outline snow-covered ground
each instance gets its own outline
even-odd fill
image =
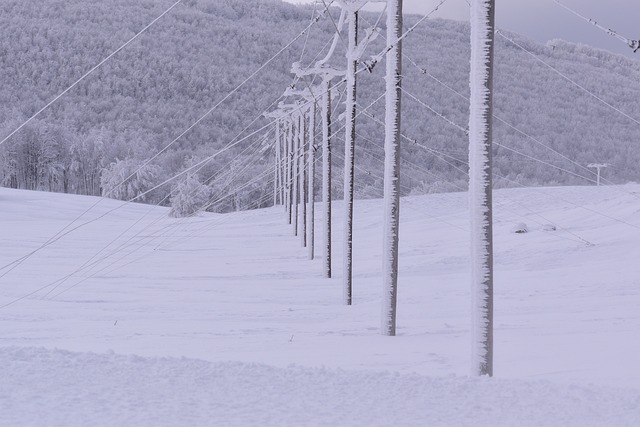
[[[495,379],[469,379],[468,227],[465,194],[443,194],[403,199],[401,226],[398,337],[380,336],[381,201],[356,201],[354,307],[341,306],[341,203],[335,203],[334,279],[322,279],[320,259],[310,262],[279,208],[225,215],[208,215],[184,221],[167,218],[165,209],[133,204],[122,207],[48,245],[23,262],[0,269],[0,306],[20,300],[0,310],[0,426],[166,425],[537,425],[640,425],[640,186],[504,190],[496,192]],[[0,267],[34,250],[96,202],[94,198],[0,189]],[[115,209],[120,202],[102,201],[70,228]],[[528,234],[511,234],[512,227],[521,222],[528,224]],[[86,263],[90,267],[60,281]],[[556,224],[557,231],[543,230],[546,224]]]

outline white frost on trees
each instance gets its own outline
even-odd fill
[[[211,194],[211,189],[207,186],[201,183],[197,176],[193,174],[188,176],[186,179],[174,186],[170,200],[171,206],[169,216],[176,218],[187,217],[195,215],[201,209],[205,206],[208,201]]]
[[[103,169],[101,178],[102,196],[109,197],[121,200],[130,200],[145,192],[153,187],[160,173],[159,167],[151,164],[140,166],[139,162],[133,159],[117,160],[109,165],[107,168]],[[137,199],[139,201],[147,201],[150,195],[148,194]]]
[[[470,171],[469,186],[471,226],[471,250],[472,342],[472,375],[493,375],[493,253],[492,230],[492,98],[494,27],[495,0],[473,0],[471,7],[471,48],[469,154]]]

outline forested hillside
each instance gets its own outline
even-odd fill
[[[3,186],[99,195],[105,178],[134,169],[174,139],[308,25],[312,10],[308,7],[297,7],[274,0],[187,0],[64,97],[57,104],[0,147],[0,175]],[[174,1],[80,0],[3,1],[0,6],[0,136],[8,133],[167,8]],[[515,127],[580,164],[595,162],[611,164],[605,175],[616,183],[640,179],[640,125],[590,96],[511,43],[497,37],[495,113]],[[142,186],[152,186],[221,148],[268,108],[292,81],[291,63],[299,60],[305,46],[302,63],[307,64],[325,48],[334,31],[334,23],[323,18],[312,29],[307,43],[303,37],[254,79],[146,168]],[[404,88],[464,129],[467,125],[468,102],[432,78],[468,96],[468,24],[434,19],[421,24],[405,42]],[[407,169],[405,184],[418,193],[455,189],[465,185],[466,135],[405,95],[404,103],[403,132],[417,143],[405,143],[406,158],[435,174],[418,174]],[[509,34],[522,45],[590,91],[636,120],[640,120],[640,62],[558,40],[545,46]],[[497,185],[589,184],[583,179],[531,159],[538,159],[581,175],[588,173],[506,125],[496,122],[496,142],[527,154],[527,158],[500,146],[496,148],[496,173],[512,182],[498,180]],[[360,115],[357,160],[366,174],[359,175],[358,196],[379,196],[383,133],[380,125]],[[384,68],[381,64],[370,73],[361,73],[359,104],[365,106],[382,94]],[[201,173],[200,180],[219,192],[229,185],[218,168],[247,146],[239,145],[235,151],[219,157]],[[268,188],[254,185],[228,203],[223,209],[240,209]],[[253,177],[273,160],[265,158],[244,172]],[[385,42],[380,36],[368,49],[367,57],[381,50]],[[146,201],[157,202],[172,188],[168,186],[150,195]],[[420,146],[430,147],[449,156],[447,164]],[[382,101],[372,108],[376,118],[384,118]],[[364,14],[362,22],[363,29],[378,16]],[[339,153],[343,133],[337,133],[336,147]],[[260,118],[251,129],[256,129],[268,122]],[[408,26],[418,18],[408,16],[404,25]],[[335,57],[342,57],[344,49],[338,49]]]

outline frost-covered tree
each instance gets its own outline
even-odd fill
[[[193,174],[174,186],[170,200],[171,206],[169,215],[176,218],[192,216],[205,207],[211,195],[211,188],[200,182],[197,175]]]
[[[151,199],[150,194],[141,195],[148,191],[155,185],[160,174],[158,166],[151,164],[140,163],[134,159],[120,160],[118,159],[102,170],[101,183],[103,196],[123,200],[130,200],[135,198],[139,201],[146,201]]]
[[[140,37],[28,127],[63,126],[69,134],[58,147],[57,154],[39,165],[36,179],[32,146],[24,145],[30,137],[21,131],[0,147],[6,161],[1,164],[2,185],[86,194],[100,194],[100,171],[117,158],[141,162],[168,143],[308,25],[312,6],[298,7],[278,0],[186,1],[148,34]],[[0,24],[4,36],[0,41],[0,137],[8,135],[30,115],[112,51],[166,8],[161,2],[120,0],[89,1],[83,0],[0,1]],[[640,179],[637,124],[580,90],[504,38],[497,37],[500,59],[496,65],[495,94],[498,116],[579,164],[572,164],[508,126],[495,127],[495,140],[579,175],[594,176],[579,166],[595,162],[612,164],[606,178],[617,183]],[[228,143],[255,117],[261,114],[291,81],[290,64],[296,60],[306,67],[334,33],[339,10],[332,8],[333,19],[320,19],[311,31],[301,60],[302,40],[275,60],[220,108],[154,161],[167,177],[178,172],[189,155],[204,158]],[[461,126],[468,120],[468,101],[468,23],[434,19],[418,27],[404,40],[404,50],[417,65],[403,68],[403,88]],[[631,117],[637,117],[640,109],[640,62],[586,46],[556,40],[549,47],[510,33],[503,33],[543,60]],[[446,121],[407,99],[403,104],[403,132],[419,143],[444,154],[440,157],[416,144],[403,144],[403,155],[438,176],[404,180],[404,195],[415,185],[463,180],[468,139]],[[515,185],[498,177],[502,176],[526,185],[590,183],[586,180],[496,146],[493,159],[497,185]],[[358,73],[359,105],[366,106],[384,91],[380,65],[370,73]],[[381,143],[382,126],[363,116],[358,121],[358,147],[367,148],[363,136]],[[379,197],[380,186],[375,176],[359,175],[358,194]],[[338,44],[330,65],[343,69],[346,39]],[[363,155],[358,166],[368,170],[381,170],[380,161]],[[382,51],[385,42],[380,38],[369,43],[364,58]],[[360,10],[360,23],[376,22],[379,15]],[[380,120],[384,115],[384,106],[379,102],[368,111]],[[210,163],[216,171],[229,160],[222,155]],[[229,151],[231,157],[243,151],[244,144]],[[344,104],[335,105],[337,118],[344,112]],[[407,28],[419,17],[405,16]],[[91,147],[99,133],[103,146]],[[235,209],[236,203],[228,203],[226,210]],[[340,185],[332,196],[343,194]],[[88,144],[73,151],[74,144]],[[452,95],[451,88],[463,96]]]

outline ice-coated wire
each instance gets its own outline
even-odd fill
[[[56,102],[86,78],[130,44],[162,18],[170,12],[184,0],[178,0],[160,15],[118,48],[106,57],[100,62],[84,74],[77,80],[40,109],[8,135],[0,141],[0,145],[4,144],[9,139]]]

